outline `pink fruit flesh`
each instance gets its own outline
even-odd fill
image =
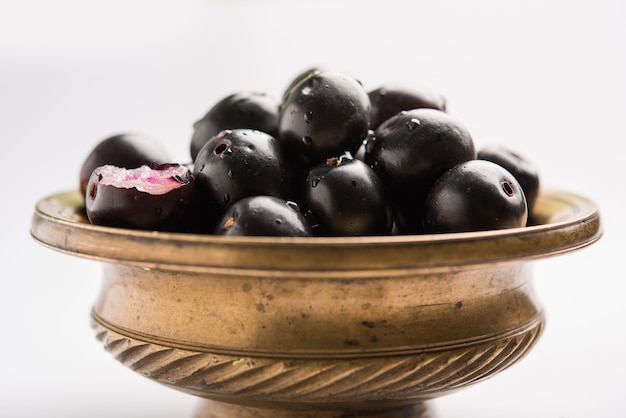
[[[155,195],[163,195],[186,184],[183,180],[188,173],[188,168],[182,165],[174,164],[152,167],[146,165],[133,169],[127,169],[109,165],[102,166],[95,169],[95,173],[100,177],[99,184],[112,186],[118,188],[135,188],[139,191]]]

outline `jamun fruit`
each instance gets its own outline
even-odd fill
[[[98,143],[92,150],[84,161],[80,170],[80,190],[83,197],[87,189],[87,184],[93,171],[98,167],[106,165],[111,165],[128,169],[136,168],[144,165],[148,165],[152,163],[163,164],[170,161],[168,153],[157,141],[150,137],[135,133],[124,133],[105,138]]]
[[[85,198],[85,205],[87,217],[92,224],[107,226],[146,230],[187,232],[193,229],[195,209],[195,190],[193,176],[187,167],[177,164],[153,164],[131,169],[109,165],[96,168],[90,177]]]
[[[395,208],[398,229],[407,233],[421,233],[421,211],[427,194],[435,180],[447,170],[460,163],[477,158],[473,140],[467,128],[451,115],[436,109],[422,108],[404,111],[388,119],[375,130],[374,139],[367,141],[365,159],[388,187],[391,199]]]
[[[199,152],[194,162],[194,174],[200,195],[200,202],[206,217],[207,226],[217,221],[228,207],[240,199],[257,195],[267,195],[289,200],[293,196],[296,176],[288,158],[276,139],[268,134],[257,130],[246,129],[223,130],[207,142]]]
[[[375,129],[386,120],[391,117],[402,111],[420,108],[431,108],[446,112],[446,100],[442,95],[430,92],[403,87],[390,85],[377,88],[369,92],[369,96],[371,104],[371,128]]]
[[[214,233],[218,235],[237,236],[291,236],[304,237],[312,235],[311,228],[307,220],[299,210],[298,205],[294,202],[270,196],[253,196],[239,200],[228,208],[218,223]]]
[[[249,91],[243,91],[229,95],[218,102],[199,120],[194,123],[194,130],[190,146],[190,153],[193,161],[196,157],[199,151],[206,142],[223,130],[244,128],[255,129],[276,137],[278,133],[278,124],[280,101],[276,98],[266,93]]]
[[[350,236],[381,235],[390,234],[392,222],[391,210],[387,201],[383,184],[371,168],[360,160],[351,158],[349,154],[336,158],[330,158],[324,163],[317,165],[310,169],[303,186],[301,198],[299,202],[302,210],[309,218],[315,235],[324,236]]]
[[[290,90],[282,104],[280,113],[278,138],[283,146],[290,151],[301,164],[310,167],[347,151],[352,153],[356,152],[362,142],[366,138],[370,123],[370,100],[362,85],[352,77],[334,71],[313,71],[309,76],[305,77]]]
[[[540,178],[538,170],[534,163],[524,156],[514,151],[503,146],[494,145],[481,148],[477,154],[477,159],[487,160],[495,163],[505,168],[517,179],[523,190],[527,201],[529,213],[531,213],[533,209],[539,193],[540,185]]]
[[[526,199],[523,190],[513,175],[504,168],[492,162],[484,160],[472,160],[460,164],[445,172],[434,184],[426,199],[424,210],[424,230],[428,233],[460,232],[490,230],[521,227],[526,226],[528,215]]]

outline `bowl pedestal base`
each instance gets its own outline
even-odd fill
[[[258,408],[208,400],[201,400],[192,418],[354,418],[360,417],[365,418],[436,418],[428,402],[423,402],[415,404],[396,407],[380,408],[360,410],[352,410],[348,409],[334,410],[309,411],[293,410],[281,410]]]

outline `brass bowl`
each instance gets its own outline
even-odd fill
[[[429,413],[426,401],[491,377],[521,359],[536,342],[544,326],[544,312],[533,288],[532,261],[584,248],[599,239],[602,233],[598,208],[592,201],[577,195],[558,191],[543,191],[533,214],[535,225],[517,229],[439,235],[331,238],[225,237],[130,230],[89,225],[83,215],[80,194],[68,191],[38,201],[30,230],[37,241],[58,251],[104,262],[103,287],[91,313],[98,337],[115,358],[134,371],[160,383],[204,399],[196,417],[426,417]]]

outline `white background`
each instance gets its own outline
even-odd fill
[[[254,89],[279,95],[294,75],[311,66],[322,65],[355,75],[368,89],[389,82],[436,90],[448,97],[449,110],[466,124],[478,145],[495,142],[515,148],[540,166],[544,186],[573,191],[595,200],[602,210],[605,235],[598,244],[579,252],[536,262],[537,291],[547,310],[548,325],[536,348],[522,361],[492,379],[435,401],[439,418],[498,417],[533,418],[626,417],[626,363],[623,359],[626,342],[623,253],[624,223],[624,144],[626,128],[626,6],[619,0],[436,1],[211,1],[142,1],[0,0],[0,132],[4,194],[0,206],[0,240],[0,417],[190,417],[197,401],[132,373],[106,353],[89,326],[89,311],[98,291],[101,265],[39,247],[28,234],[35,200],[52,193],[77,187],[80,163],[96,142],[114,133],[133,130],[160,138],[176,160],[187,161],[192,125],[215,101],[236,90]]]

